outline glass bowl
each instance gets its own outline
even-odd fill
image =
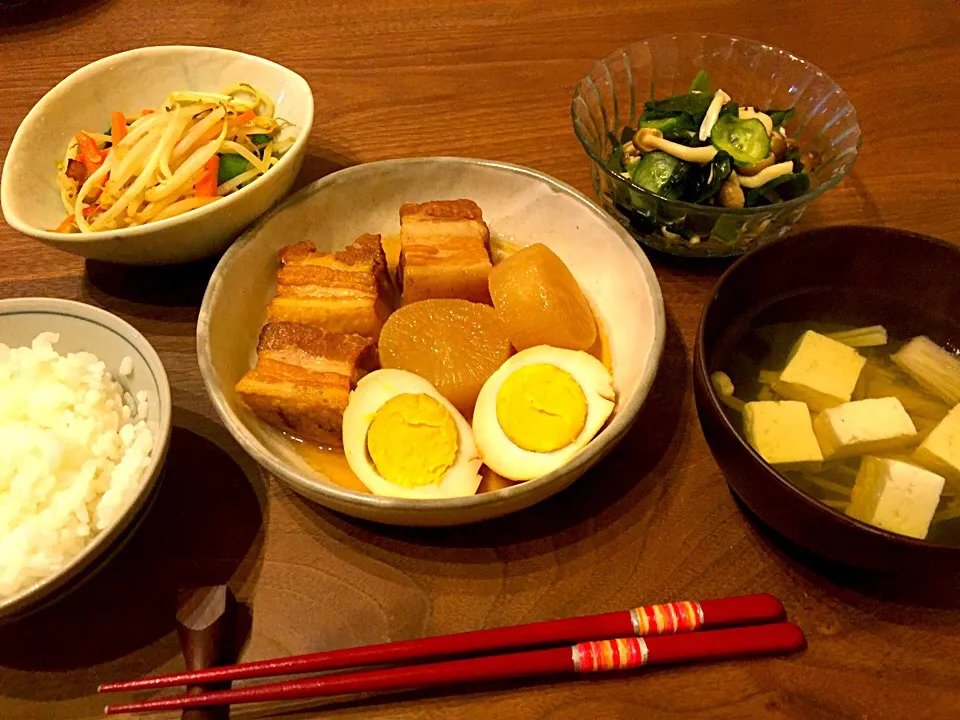
[[[591,161],[592,184],[601,203],[641,244],[672,255],[692,257],[723,257],[740,255],[787,232],[800,218],[809,202],[840,182],[854,164],[862,138],[855,108],[843,90],[821,70],[784,50],[755,41],[719,34],[678,34],[645,39],[618,50],[599,62],[575,88],[571,110],[574,130]],[[721,88],[740,104],[764,108],[796,108],[796,115],[783,126],[803,152],[818,151],[823,161],[810,175],[811,187],[804,195],[771,205],[738,209],[708,206],[660,197],[609,168],[605,163],[625,125],[636,126],[646,100],[685,93],[700,68],[708,71],[714,88]]]

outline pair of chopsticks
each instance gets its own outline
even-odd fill
[[[216,683],[233,680],[359,668],[374,665],[419,664],[345,673],[334,673],[304,679],[107,706],[106,715],[259,702],[309,699],[343,694],[419,689],[465,683],[563,674],[623,670],[644,666],[727,659],[792,652],[805,648],[805,638],[800,627],[783,621],[784,606],[773,595],[761,594],[697,602],[687,601],[641,607],[625,611],[282,658],[100,685],[100,693]],[[453,660],[446,658],[495,653]]]

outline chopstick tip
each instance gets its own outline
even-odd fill
[[[781,651],[787,653],[799,652],[807,649],[808,645],[804,631],[799,626],[794,623],[785,621],[766,626],[771,634],[769,641]]]
[[[805,650],[807,647],[807,642],[805,634],[801,627],[793,623],[785,623],[791,627],[794,633],[794,641],[796,651]]]
[[[770,617],[782,620],[786,618],[786,610],[781,600],[777,597],[769,593],[761,593],[756,596],[758,600],[766,604],[768,611]]]

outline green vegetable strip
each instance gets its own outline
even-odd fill
[[[702,67],[697,73],[691,83],[689,92],[713,93],[709,75]]]
[[[250,163],[240,155],[231,153],[219,154],[220,159],[218,175],[218,185],[222,184],[247,171],[251,168]]]

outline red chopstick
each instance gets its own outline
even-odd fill
[[[650,636],[717,628],[775,622],[784,618],[784,608],[778,599],[768,593],[696,602],[679,602],[641,607],[632,610],[448,635],[252,662],[202,670],[103,684],[98,687],[99,693],[160,688],[181,685],[204,685],[223,681],[346,669],[373,665],[394,664],[546,646],[633,635]]]
[[[587,642],[570,646],[393,668],[330,675],[216,692],[212,692],[107,706],[104,711],[107,715],[247,703],[298,700],[346,694],[418,689],[474,682],[554,675],[631,669],[646,665],[674,664],[794,652],[804,649],[806,642],[802,630],[794,624],[784,622],[772,624],[708,631],[672,636],[641,638],[633,636],[618,639]]]

